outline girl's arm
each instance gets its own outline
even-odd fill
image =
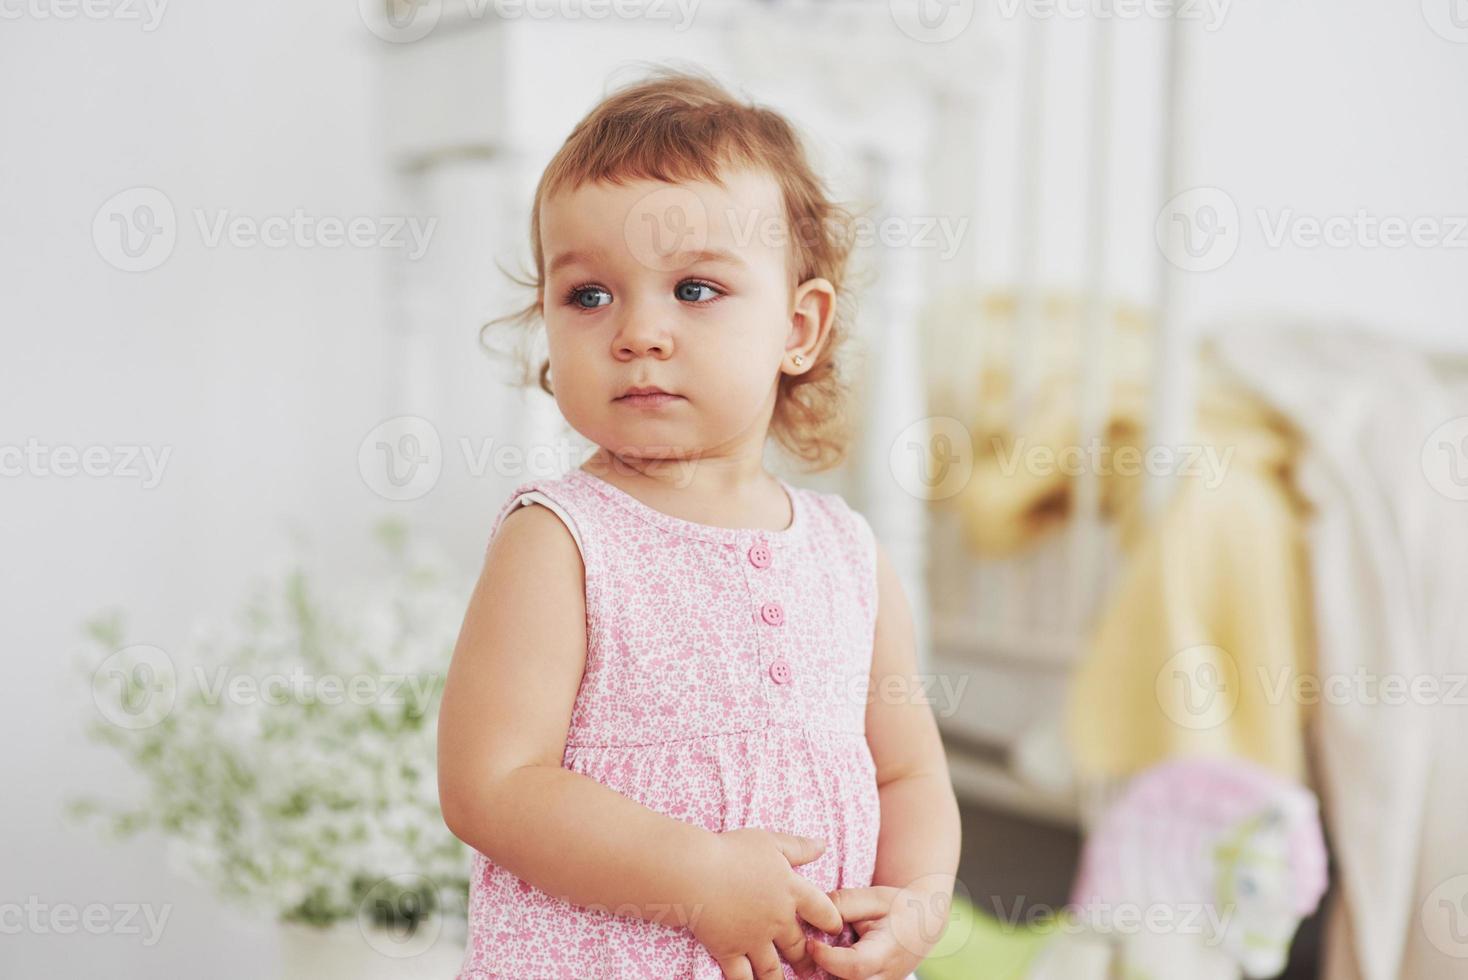
[[[546,508],[531,505],[507,514],[491,545],[465,617],[445,683],[438,727],[439,800],[445,821],[455,835],[521,879],[569,901],[686,928],[700,886],[712,833],[646,808],[607,787],[561,766],[571,714],[586,658],[584,571],[576,544],[558,517]]]
[[[937,928],[945,925],[959,858],[961,834],[959,812],[936,722],[926,694],[932,688],[918,676],[912,615],[899,579],[879,543],[877,547],[879,596],[869,702],[866,711],[866,734],[876,765],[881,821],[873,886],[891,886],[908,891],[903,900],[925,903]]]

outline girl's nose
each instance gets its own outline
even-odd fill
[[[659,324],[655,313],[645,309],[629,309],[624,312],[624,321],[616,336],[614,351],[618,358],[649,356],[664,358],[670,355],[673,349],[671,333]]]

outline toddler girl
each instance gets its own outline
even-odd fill
[[[446,824],[473,849],[468,947],[459,980],[754,980],[798,977],[907,979],[945,926],[959,847],[958,815],[937,730],[917,677],[910,613],[898,582],[867,521],[837,495],[798,488],[767,473],[762,460],[769,435],[801,459],[827,465],[842,454],[842,390],[834,359],[845,328],[836,307],[849,247],[844,212],[828,200],[789,123],[774,111],[745,104],[699,74],[664,71],[609,96],[575,128],[542,175],[531,212],[536,298],[522,319],[545,324],[549,358],[539,377],[569,424],[598,447],[578,469],[518,486],[499,511],[446,681],[439,724],[439,795]]]

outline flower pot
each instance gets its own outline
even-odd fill
[[[463,958],[463,924],[454,920],[429,920],[411,935],[405,936],[377,926],[362,926],[352,918],[321,928],[286,922],[279,923],[282,980],[454,980]]]

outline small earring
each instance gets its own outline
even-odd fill
[[[794,354],[792,359],[795,367],[799,368],[803,365],[804,359],[803,355],[797,353]]]

